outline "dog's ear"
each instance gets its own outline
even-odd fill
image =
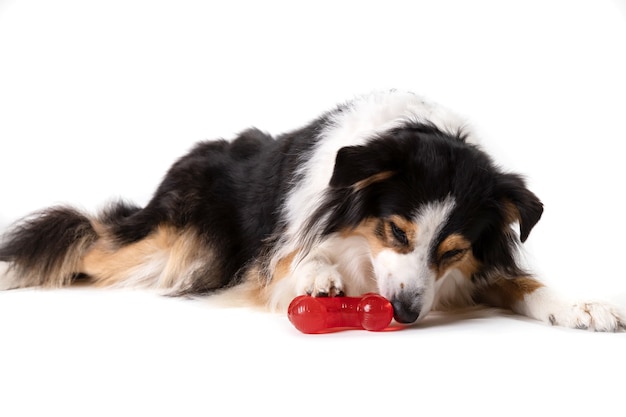
[[[504,174],[501,179],[499,186],[502,193],[502,199],[504,206],[506,220],[510,223],[518,222],[520,229],[520,241],[525,242],[533,228],[541,218],[543,211],[543,205],[537,196],[529,190],[527,188],[523,179],[517,175],[511,174]]]
[[[345,188],[350,187],[363,188],[369,185],[389,178],[393,176],[398,166],[398,162],[394,157],[394,152],[387,148],[368,146],[348,146],[340,149],[337,154],[333,173],[329,185],[333,188]]]

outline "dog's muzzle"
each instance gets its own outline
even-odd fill
[[[422,309],[422,298],[420,293],[410,292],[403,292],[393,297],[391,301],[394,311],[394,318],[397,322],[406,324],[415,322],[418,318]]]

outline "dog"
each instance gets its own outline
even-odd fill
[[[618,331],[626,329],[624,315],[613,306],[600,302],[568,302],[544,285],[519,263],[520,248],[542,215],[543,205],[521,176],[501,170],[479,144],[464,120],[445,108],[407,91],[374,92],[337,106],[300,129],[275,137],[252,127],[231,140],[203,141],[172,165],[146,207],[141,208],[123,201],[112,203],[95,216],[64,206],[49,208],[24,218],[7,231],[0,245],[0,259],[5,267],[0,282],[2,290],[32,286],[59,287],[82,281],[101,286],[152,288],[169,295],[198,295],[232,291],[247,301],[282,311],[296,295],[307,294],[318,297],[380,293],[391,301],[397,323],[415,323],[432,311],[481,304],[503,308],[554,325],[601,331]]]

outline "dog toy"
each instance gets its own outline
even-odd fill
[[[288,318],[297,329],[304,333],[320,333],[339,328],[359,328],[371,331],[381,331],[388,327],[393,317],[393,308],[390,302],[382,296],[374,293],[369,293],[359,297],[314,297],[306,295],[299,296],[293,299],[288,308]]]

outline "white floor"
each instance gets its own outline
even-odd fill
[[[522,173],[547,207],[527,243],[528,262],[548,284],[574,296],[611,299],[626,308],[626,273],[624,269],[624,169],[622,144],[626,136],[626,7],[621,0],[578,0],[367,2],[230,2],[126,0],[87,2],[79,0],[0,0],[0,231],[21,216],[51,204],[68,203],[93,212],[110,198],[122,197],[144,205],[170,164],[198,139],[227,137],[254,124],[274,135],[299,126],[336,103],[375,89],[399,88],[415,91],[461,112],[482,135],[484,146],[503,167]],[[555,328],[512,316],[430,317],[419,326],[383,334],[356,331],[310,336],[299,334],[283,316],[242,309],[222,309],[208,303],[166,298],[140,292],[96,291],[83,288],[58,291],[24,290],[0,293],[0,416],[247,415],[261,411],[277,415],[495,415],[625,415],[626,334],[601,334]]]
[[[512,316],[494,316],[478,313],[473,317],[434,315],[418,326],[380,333],[353,330],[323,335],[303,335],[290,325],[286,317],[247,310],[218,308],[198,301],[170,299],[143,293],[77,289],[58,291],[18,291],[0,294],[2,372],[0,376],[0,408],[4,415],[108,416],[113,415],[251,415],[263,411],[275,415],[387,415],[391,414],[478,415],[623,415],[623,390],[626,372],[624,334],[603,334],[555,328]]]

